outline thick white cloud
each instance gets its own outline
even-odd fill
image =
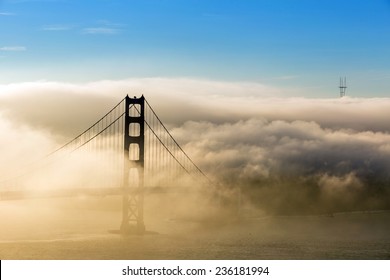
[[[0,151],[1,155],[0,160],[0,181],[10,177],[13,177],[22,174],[32,161],[30,160],[39,158],[47,154],[54,149],[57,145],[50,135],[43,131],[34,130],[27,126],[21,125],[17,125],[7,120],[0,114]]]
[[[36,82],[4,85],[0,85],[0,109],[12,115],[11,119],[18,120],[34,125],[41,125],[56,131],[66,133],[67,128],[74,135],[75,130],[88,126],[99,114],[103,114],[123,98],[126,94],[139,96],[144,95],[165,123],[177,126],[187,121],[208,121],[214,123],[223,123],[249,119],[255,117],[270,120],[280,120],[293,121],[298,120],[315,122],[324,127],[346,129],[352,129],[362,131],[389,131],[387,113],[390,108],[390,98],[357,98],[311,99],[300,97],[284,97],[285,92],[279,89],[256,83],[242,82],[227,82],[191,79],[187,78],[136,78],[114,81],[103,81],[81,84],[75,84],[52,82]],[[58,123],[60,119],[67,120],[72,123],[71,127]],[[67,108],[72,108],[72,112],[68,112]]]
[[[7,122],[8,128],[2,130],[2,141],[13,142],[11,135],[26,135],[26,129],[32,134],[30,145],[41,143],[60,144],[81,132],[120,101],[126,94],[139,96],[143,94],[189,155],[213,178],[234,186],[242,185],[251,193],[255,190],[261,197],[272,196],[270,208],[277,209],[288,200],[291,205],[314,205],[317,200],[331,210],[328,202],[336,197],[349,197],[349,199],[339,199],[339,210],[342,204],[354,209],[358,200],[366,208],[383,207],[388,201],[390,175],[390,123],[387,118],[390,107],[390,98],[356,98],[312,99],[301,97],[285,97],[282,90],[255,83],[243,82],[227,82],[180,78],[137,78],[115,81],[101,81],[84,84],[71,84],[52,82],[39,82],[4,85],[0,86],[0,109],[3,126]],[[18,152],[9,144],[8,157]],[[361,196],[371,197],[367,203]],[[24,126],[24,131],[18,128]],[[266,201],[259,200],[265,205]]]

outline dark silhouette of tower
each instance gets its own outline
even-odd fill
[[[144,96],[131,98],[127,96],[125,100],[125,113],[124,154],[123,197],[123,205],[121,231],[123,233],[130,233],[143,234],[145,230],[143,213],[144,205],[144,144],[145,103]]]
[[[341,76],[340,79],[340,87],[339,85],[340,91],[340,97],[344,97],[345,96],[346,88],[347,88],[346,83],[346,77],[342,78]]]

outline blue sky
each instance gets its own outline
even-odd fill
[[[309,97],[334,97],[338,92],[338,81],[340,76],[347,76],[348,82],[347,94],[354,96],[390,96],[390,1],[382,0],[274,0],[129,0],[0,0],[0,84],[41,80],[79,82],[136,77],[189,77],[225,81],[251,81],[288,89],[295,89]]]

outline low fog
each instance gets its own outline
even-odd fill
[[[271,214],[317,214],[361,210],[379,210],[388,209],[390,204],[389,172],[390,168],[390,124],[387,117],[390,107],[390,98],[355,98],[351,97],[323,99],[299,97],[299,91],[289,91],[257,83],[241,82],[227,82],[192,79],[145,78],[114,81],[102,81],[85,84],[70,84],[44,81],[16,84],[0,85],[0,151],[0,176],[4,178],[51,152],[83,131],[114,106],[127,94],[138,97],[143,94],[177,141],[203,171],[227,193],[234,193],[237,188],[241,189],[243,202]],[[337,96],[336,88],[332,95]]]

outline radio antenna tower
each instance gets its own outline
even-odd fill
[[[340,91],[340,97],[344,97],[345,96],[346,88],[347,88],[346,83],[346,77],[342,78],[341,76],[340,79],[340,87],[339,85]]]

